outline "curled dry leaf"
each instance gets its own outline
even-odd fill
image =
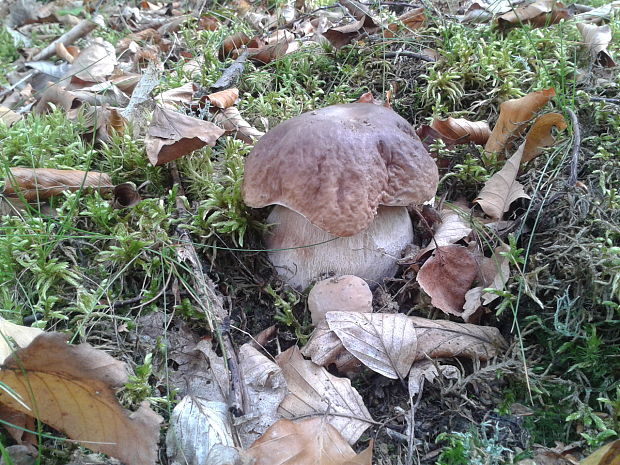
[[[241,31],[225,38],[220,48],[220,53],[219,57],[221,61],[222,60],[245,45],[248,45],[253,40],[243,32]]]
[[[511,158],[507,160],[503,168],[492,176],[485,184],[483,188],[478,195],[474,202],[479,204],[482,209],[489,217],[500,221],[504,213],[508,211],[512,203],[519,198],[531,198],[525,193],[523,185],[516,180],[522,157],[522,151],[518,150]]]
[[[476,260],[466,247],[455,245],[449,245],[436,248],[432,256],[423,264],[418,273],[416,279],[425,293],[430,296],[432,305],[449,314],[463,317],[463,306],[465,302],[465,295],[470,288],[478,272]]]
[[[88,172],[76,170],[62,170],[38,168],[17,168],[10,168],[9,173],[5,179],[3,192],[6,196],[23,198],[28,201],[47,199],[64,191],[76,191],[82,189],[96,189],[102,191],[108,191],[113,188],[112,181],[108,175],[100,172]]]
[[[123,183],[114,187],[113,191],[113,200],[111,204],[114,209],[118,209],[129,208],[136,205],[141,201],[141,197],[133,183]]]
[[[249,50],[248,59],[258,64],[267,64],[287,54],[289,50],[289,43],[286,39],[270,44],[261,45],[260,47],[247,49]]]
[[[193,83],[191,82],[179,87],[170,89],[163,92],[155,97],[154,100],[167,108],[175,108],[181,105],[188,105],[192,102],[194,94],[198,87]]]
[[[614,67],[616,64],[607,49],[608,46],[612,39],[612,32],[609,25],[598,26],[596,25],[584,23],[577,23],[577,27],[582,35],[584,42],[591,54],[593,61],[603,67]]]
[[[11,127],[13,124],[22,119],[22,115],[15,112],[6,106],[0,105],[0,121],[8,127]]]
[[[438,377],[440,373],[447,378],[458,379],[460,372],[454,365],[442,365],[437,362],[429,360],[421,360],[414,363],[409,374],[408,383],[408,389],[411,396],[415,395],[421,392],[423,379],[431,383]]]
[[[7,385],[22,399],[23,403],[17,402],[4,390],[0,390],[0,402],[18,411],[36,417],[41,421],[66,434],[70,438],[92,450],[110,455],[130,465],[154,465],[157,457],[157,444],[159,437],[159,424],[162,419],[143,404],[137,412],[127,415],[116,399],[114,391],[128,381],[125,365],[107,354],[86,344],[74,346],[67,344],[65,336],[58,333],[44,333],[33,340],[26,348],[20,349],[6,359],[0,370],[0,381]]]
[[[498,120],[485,146],[486,152],[499,152],[503,150],[506,144],[511,137],[518,134],[522,130],[525,123],[531,119],[542,107],[548,103],[551,98],[555,96],[555,92],[553,88],[531,93],[523,97],[506,101],[500,105],[500,112]]]
[[[460,141],[458,143],[465,143],[472,142],[481,145],[485,144],[490,137],[491,131],[486,121],[479,121],[473,122],[463,118],[454,118],[450,117],[445,120],[435,119],[431,122],[431,127],[447,138]]]
[[[369,426],[372,419],[359,393],[353,388],[349,379],[336,377],[330,374],[323,368],[310,361],[305,360],[297,347],[293,346],[277,357],[277,362],[281,369],[287,384],[289,393],[280,405],[280,411],[284,416],[293,417],[303,415],[318,415],[326,418],[329,423],[335,427],[350,444],[354,444]],[[339,415],[329,415],[334,413]]]
[[[418,259],[438,246],[444,246],[452,244],[464,238],[470,234],[472,230],[470,226],[465,221],[462,214],[449,208],[445,208],[439,213],[440,221],[435,230],[433,238],[425,248],[421,249],[417,256]]]
[[[67,112],[67,111],[79,108],[83,102],[76,94],[61,87],[55,84],[49,83],[49,84],[41,96],[37,104],[34,108],[34,112],[37,114],[44,114],[50,112],[52,107],[49,104],[53,104],[61,108]]]
[[[214,120],[222,125],[226,132],[235,134],[233,135],[238,138],[249,144],[253,144],[257,140],[264,135],[264,132],[260,131],[248,123],[241,115],[237,107],[229,107],[215,114]]]
[[[362,36],[364,34],[371,34],[377,31],[378,27],[371,17],[365,15],[364,17],[354,22],[345,25],[332,28],[329,29],[323,33],[323,37],[328,40],[333,47],[340,48],[350,43],[355,39]]]
[[[529,24],[535,27],[544,27],[548,25],[556,24],[562,20],[568,19],[571,15],[562,3],[556,0],[538,0],[536,2],[517,7],[498,17],[498,26],[502,29],[504,29],[524,23]]]
[[[416,332],[412,322],[405,314],[358,313],[350,312],[331,312],[326,315],[329,328],[337,335],[346,349],[369,368],[382,375],[394,379],[405,379],[415,358],[417,351],[417,341]]]
[[[372,465],[372,446],[357,455],[336,429],[323,418],[312,418],[295,422],[285,419],[281,419],[268,429],[262,437],[253,444],[251,448],[247,450],[247,454],[256,460],[255,465]]]
[[[361,366],[359,360],[346,350],[341,341],[336,334],[327,327],[327,323],[323,322],[320,326],[316,327],[307,343],[301,351],[304,356],[309,357],[312,361],[318,365],[326,367],[335,367],[337,373],[348,377],[358,371]]]
[[[225,131],[214,124],[200,119],[157,107],[155,111],[145,139],[145,144],[148,157],[153,166],[157,166],[172,161],[207,145],[214,146],[217,140]]]
[[[230,107],[234,105],[239,97],[239,90],[236,88],[230,88],[225,90],[213,93],[206,96],[206,99],[214,106],[220,109],[225,109]]]
[[[563,115],[556,113],[550,113],[539,116],[534,123],[528,132],[525,141],[519,149],[522,153],[521,163],[525,163],[530,161],[542,153],[543,148],[554,145],[555,141],[552,130],[554,127],[559,131],[565,130],[567,125]]]

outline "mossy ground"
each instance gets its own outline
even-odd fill
[[[619,433],[620,392],[618,344],[620,332],[620,154],[617,142],[620,132],[620,73],[591,66],[574,24],[567,22],[537,30],[525,25],[500,34],[491,24],[462,24],[440,14],[429,15],[429,27],[413,37],[395,41],[365,40],[337,50],[327,46],[311,45],[262,67],[248,63],[240,82],[240,112],[256,128],[267,129],[288,118],[330,104],[354,101],[367,90],[379,97],[394,89],[393,108],[417,126],[435,117],[458,116],[495,122],[501,101],[553,86],[558,96],[551,102],[556,111],[575,110],[583,133],[577,174],[584,188],[566,186],[570,170],[571,136],[562,134],[558,145],[539,158],[524,180],[532,199],[511,213],[521,224],[513,236],[524,265],[510,280],[503,313],[488,316],[513,342],[513,348],[497,364],[472,374],[467,384],[427,386],[416,416],[419,460],[431,463],[498,463],[526,454],[533,443],[580,440],[592,448]],[[183,221],[191,233],[213,279],[231,303],[231,315],[239,342],[276,322],[282,349],[310,332],[304,294],[288,291],[277,283],[261,249],[265,214],[247,209],[240,196],[244,157],[252,147],[228,137],[179,161],[191,219],[178,218],[168,170],[147,164],[143,143],[127,134],[97,146],[81,137],[84,129],[57,110],[45,116],[29,115],[9,129],[0,124],[0,165],[4,171],[13,166],[101,170],[111,174],[115,183],[132,182],[141,186],[144,199],[136,208],[114,211],[98,193],[77,192],[51,200],[54,213],[37,208],[2,217],[0,240],[0,314],[11,321],[71,332],[74,340],[104,345],[138,369],[123,398],[129,406],[149,397],[165,417],[176,402],[172,394],[161,395],[159,376],[149,371],[145,354],[128,351],[138,316],[161,309],[189,321],[199,331],[204,317],[192,304],[187,267],[176,258],[174,228]],[[367,372],[353,380],[374,416],[397,434],[389,437],[385,428],[375,428],[367,436],[377,438],[377,463],[397,463],[409,453],[406,443],[393,439],[404,432],[401,410],[410,408],[404,388]],[[471,200],[501,163],[484,162],[479,150],[467,145],[439,152],[448,173],[438,192],[450,201],[463,197]],[[223,4],[215,7],[216,14],[231,21],[216,31],[197,31],[191,24],[178,34],[189,53],[206,57],[198,85],[209,87],[230,63],[216,60],[218,48],[226,35],[250,28]],[[442,59],[430,64],[409,57],[384,58],[384,52],[400,49],[418,51],[434,48]],[[159,91],[189,82],[179,63],[168,62]],[[18,54],[0,30],[0,67],[8,72]],[[380,292],[383,307],[396,300],[405,278],[386,285]],[[510,408],[516,403],[528,405],[534,414],[521,419]],[[401,310],[430,313],[407,299],[398,300]],[[168,292],[173,282],[186,290],[178,302]],[[441,456],[433,455],[439,433],[448,446]],[[101,29],[96,34],[115,41],[123,35]],[[612,56],[620,57],[619,40],[608,48]],[[617,16],[609,23],[617,39],[620,23]],[[121,326],[126,331],[113,338],[109,329]],[[530,297],[533,292],[545,308]],[[613,99],[594,102],[591,97]]]

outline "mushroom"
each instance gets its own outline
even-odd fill
[[[266,221],[275,225],[265,238],[270,260],[282,278],[292,286],[303,289],[318,277],[329,273],[357,275],[374,287],[385,278],[395,275],[402,251],[413,240],[413,230],[406,206],[412,204],[420,204],[435,196],[438,180],[437,168],[410,124],[391,109],[368,103],[353,103],[326,107],[299,115],[276,126],[258,141],[246,160],[242,194],[246,205],[256,208],[276,205]]]

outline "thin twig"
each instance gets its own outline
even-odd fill
[[[428,62],[436,62],[436,60],[430,56],[419,53],[408,51],[401,51],[395,52],[389,51],[382,54],[383,58],[394,58],[403,57],[420,59],[420,60]]]
[[[620,99],[616,98],[596,97],[590,97],[590,101],[598,101],[608,103],[616,104],[620,104]]]
[[[581,142],[581,137],[580,128],[577,116],[570,108],[565,108],[570,117],[572,125],[573,131],[573,138],[572,155],[570,169],[570,176],[568,181],[568,185],[572,187],[576,185],[577,180],[578,164],[579,159],[578,158]]]
[[[250,52],[246,49],[239,56],[222,74],[220,78],[211,86],[211,91],[222,91],[235,85],[244,71],[244,65]]]

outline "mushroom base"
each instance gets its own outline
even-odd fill
[[[364,278],[372,289],[382,283],[384,278],[393,277],[398,269],[397,262],[406,246],[413,241],[413,227],[406,207],[379,207],[375,220],[366,230],[349,237],[336,237],[314,226],[303,216],[285,207],[276,205],[267,219],[268,223],[276,225],[266,234],[266,244],[269,249],[279,249],[269,253],[269,258],[281,278],[294,288],[305,289],[316,279],[329,274],[342,275],[353,275]]]

